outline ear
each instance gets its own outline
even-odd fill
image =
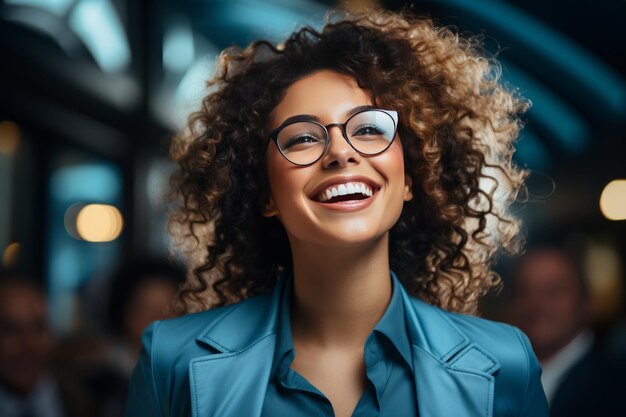
[[[278,215],[279,212],[274,201],[273,197],[270,195],[263,211],[262,215],[269,218]]]
[[[413,199],[412,186],[412,178],[407,174],[405,174],[405,181],[404,198],[404,202],[409,201]]]

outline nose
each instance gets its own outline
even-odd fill
[[[322,159],[322,164],[324,168],[339,167],[345,167],[351,164],[358,164],[361,160],[361,155],[353,149],[344,137],[340,126],[335,125],[328,127],[329,140],[328,147]]]

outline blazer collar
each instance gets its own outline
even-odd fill
[[[279,276],[272,293],[256,296],[239,303],[227,306],[221,317],[206,327],[196,339],[200,344],[205,344],[223,353],[228,352],[235,352],[244,350],[266,336],[276,334],[281,296],[286,287],[286,282],[290,275],[284,273]]]
[[[190,383],[194,416],[260,415],[276,346],[276,335],[280,302],[290,275],[282,273],[271,293],[251,298],[243,302],[226,307],[220,318],[203,330],[196,340],[214,349],[218,352],[192,360],[190,364]],[[500,366],[497,360],[478,344],[470,342],[469,338],[458,328],[442,310],[409,296],[395,273],[391,272],[392,279],[401,292],[412,349],[416,391],[420,416],[452,415],[459,416],[491,416],[493,407],[494,375]]]

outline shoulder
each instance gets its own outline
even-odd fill
[[[518,328],[505,323],[494,321],[479,317],[449,312],[440,309],[441,314],[443,314],[463,333],[472,341],[482,345],[498,356],[504,358],[508,356],[515,355],[525,358],[532,352],[528,339],[524,333]]]
[[[479,369],[493,376],[497,394],[495,406],[497,414],[511,412],[509,408],[524,407],[524,401],[529,400],[534,408],[530,414],[542,415],[546,408],[545,397],[540,381],[541,369],[528,339],[522,331],[511,325],[481,318],[447,311],[411,297],[413,305],[421,319],[434,322],[435,325],[421,324],[421,328],[426,329],[426,338],[437,339],[445,332],[456,344],[460,344],[464,347],[448,359],[449,366],[456,369],[461,367]],[[442,330],[447,327],[447,331]]]
[[[426,308],[431,310],[430,314],[436,315],[448,323],[461,334],[468,339],[470,343],[479,345],[498,359],[505,362],[512,360],[519,363],[520,360],[527,360],[530,355],[534,355],[527,337],[520,329],[509,324],[498,322],[475,316],[451,312],[425,303],[418,299],[411,297],[414,307],[418,310]]]
[[[268,295],[258,295],[237,303],[171,319],[153,322],[144,331],[142,337],[142,350],[131,380],[126,415],[152,415],[156,416],[169,415],[176,416],[189,415],[189,382],[188,375],[190,361],[196,358],[229,351],[221,345],[229,342],[228,335],[239,334],[243,328],[255,328],[255,318],[263,315],[263,310],[268,304]],[[222,344],[207,342],[206,335],[219,327],[221,323]]]
[[[457,367],[457,363],[462,362],[464,366],[472,365],[485,356],[493,361],[494,366],[484,370],[493,375],[495,386],[495,395],[497,400],[494,404],[494,415],[508,415],[515,410],[523,410],[519,415],[526,416],[540,416],[547,415],[547,404],[540,379],[541,369],[527,336],[519,329],[507,324],[478,317],[450,312],[431,305],[424,306],[423,302],[412,297],[413,305],[419,310],[426,311],[447,323],[465,338],[466,348],[459,352],[455,358],[450,359],[451,367]],[[439,330],[431,327],[431,333]]]
[[[494,356],[500,364],[500,377],[512,385],[516,385],[531,378],[533,373],[540,373],[540,366],[527,336],[518,328],[511,325],[478,317],[446,312],[450,320],[472,341],[480,345]]]
[[[261,316],[263,311],[267,309],[270,299],[270,294],[263,294],[254,296],[240,302],[195,313],[188,314],[180,317],[159,321],[154,323],[146,329],[146,336],[151,337],[150,344],[153,348],[153,353],[168,356],[168,354],[183,353],[196,344],[196,340],[201,339],[213,330],[225,325],[232,326],[246,322],[246,325],[255,319]],[[218,345],[216,350],[229,350]],[[202,350],[206,355],[206,346]]]

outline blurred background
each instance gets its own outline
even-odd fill
[[[178,264],[168,262],[168,238],[164,227],[168,207],[162,200],[173,168],[166,155],[171,134],[181,128],[187,114],[198,106],[220,50],[231,45],[243,46],[262,37],[276,42],[301,25],[321,27],[326,12],[337,5],[358,9],[375,6],[396,10],[406,7],[466,33],[483,35],[486,50],[498,54],[504,80],[533,102],[517,147],[516,161],[531,171],[527,191],[513,209],[524,220],[529,249],[549,246],[567,252],[588,296],[588,313],[564,345],[588,326],[605,348],[619,356],[626,351],[626,321],[624,317],[626,238],[626,2],[619,0],[578,1],[568,0],[436,0],[429,1],[231,0],[0,0],[0,256],[7,280],[45,308],[30,321],[50,323],[46,331],[55,342],[54,363],[76,370],[65,385],[92,386],[101,392],[119,377],[125,378],[136,357],[137,336],[148,321],[171,314],[161,307],[184,276]],[[502,259],[496,266],[505,283],[503,294],[486,298],[482,313],[489,318],[515,323],[530,333],[516,305],[520,259]],[[79,415],[94,404],[93,394],[75,387],[61,396],[79,405],[65,415]],[[12,324],[0,315],[0,338],[23,336],[25,331]],[[102,415],[118,415],[124,392],[112,392]],[[4,378],[10,392],[28,393],[35,382],[18,389]],[[578,311],[587,302],[576,299]],[[559,295],[555,286],[545,290]]]

